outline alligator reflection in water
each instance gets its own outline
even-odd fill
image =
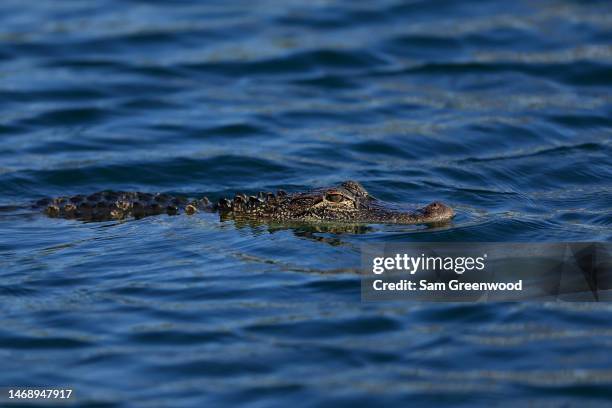
[[[340,246],[346,244],[341,235],[349,234],[354,235],[359,235],[379,231],[384,226],[376,226],[372,224],[358,223],[326,222],[268,222],[260,220],[235,218],[221,215],[221,222],[233,222],[233,226],[240,230],[247,230],[251,232],[260,231],[262,227],[269,233],[273,234],[278,232],[290,230],[294,235],[298,237],[320,242],[324,242],[333,246]],[[399,225],[394,228],[402,227],[400,231],[396,229],[392,232],[406,233],[423,232],[432,232],[447,229],[453,225],[452,220],[442,222],[425,224],[420,226],[412,225]]]

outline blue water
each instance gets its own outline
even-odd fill
[[[356,178],[380,199],[416,205],[442,199],[459,212],[452,224],[441,228],[375,225],[351,232],[236,224],[212,214],[152,217],[124,222],[84,223],[13,211],[0,214],[0,386],[72,387],[80,404],[109,407],[146,406],[418,406],[510,404],[517,406],[602,405],[612,399],[612,306],[608,304],[492,304],[360,303],[360,245],[375,242],[448,241],[612,241],[612,14],[608,1],[284,1],[134,1],[3,0],[0,4],[0,206],[18,206],[41,197],[115,189],[211,196],[282,188],[293,191]]]

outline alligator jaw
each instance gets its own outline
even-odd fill
[[[326,221],[342,221],[354,223],[369,224],[401,224],[405,225],[420,224],[441,224],[449,222],[455,216],[455,212],[451,208],[444,204],[439,202],[435,202],[417,210],[413,211],[399,211],[395,209],[390,204],[389,209],[385,209],[385,204],[378,202],[376,208],[371,208],[364,211],[360,211],[351,218],[338,220],[333,217],[329,219],[315,216],[305,217],[304,220],[309,222]]]

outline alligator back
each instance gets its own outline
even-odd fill
[[[55,217],[88,221],[94,221],[117,220],[131,217],[140,218],[147,216],[161,214],[168,214],[172,215],[181,213],[192,214],[204,210],[213,210],[208,198],[193,199],[165,194],[154,194],[139,192],[109,191],[102,191],[88,195],[80,195],[41,199],[35,203],[33,207],[43,209],[44,213],[51,217]]]

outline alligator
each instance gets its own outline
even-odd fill
[[[282,190],[275,192],[261,192],[255,195],[237,194],[232,198],[222,198],[214,204],[205,197],[195,199],[165,194],[153,194],[140,192],[104,191],[88,195],[65,196],[38,200],[32,207],[40,209],[50,217],[88,221],[101,221],[118,220],[164,214],[174,215],[182,213],[191,215],[200,212],[218,212],[224,219],[253,220],[267,222],[331,222],[377,224],[434,224],[448,222],[455,214],[452,208],[440,202],[433,202],[421,208],[411,211],[404,210],[379,200],[370,195],[361,184],[355,181],[345,181],[334,187],[318,188],[304,192],[288,193]]]

